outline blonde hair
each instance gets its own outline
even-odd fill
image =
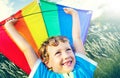
[[[44,42],[43,43],[40,48],[38,52],[38,54],[39,54],[42,61],[44,61],[42,62],[46,64],[47,62],[48,64],[49,56],[47,52],[47,46],[58,46],[59,44],[59,42],[66,43],[64,42],[69,42],[69,40],[64,36],[58,36],[54,37],[51,37]]]

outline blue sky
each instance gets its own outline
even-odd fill
[[[22,8],[34,0],[8,0],[11,2],[9,3],[14,3],[13,8],[14,6],[14,11],[17,11]]]
[[[15,13],[22,8],[34,0],[0,0],[0,21]]]
[[[113,13],[113,12],[118,14],[119,16],[120,10],[120,5],[119,7],[120,0],[48,0],[51,1],[58,1],[58,4],[60,4],[68,6],[75,8],[82,9],[92,10],[93,12],[92,20],[93,19],[94,19],[98,17],[105,11],[107,11],[111,13],[109,14]],[[1,21],[13,14],[28,4],[34,0],[0,0],[0,21]]]

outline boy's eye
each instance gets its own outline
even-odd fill
[[[71,49],[69,48],[67,48],[66,51],[71,51]]]
[[[66,51],[67,52],[71,52],[71,48],[67,48]]]
[[[55,53],[55,55],[59,55],[61,53],[59,51]]]

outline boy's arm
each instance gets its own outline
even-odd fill
[[[24,54],[26,58],[31,69],[32,69],[37,59],[37,57],[33,49],[29,44],[17,31],[14,26],[14,25],[17,21],[17,19],[11,19],[7,22],[6,22],[5,26],[4,26],[10,36],[17,45],[21,50]]]
[[[86,54],[83,43],[82,42],[80,35],[81,34],[80,23],[79,15],[78,15],[77,11],[71,8],[65,8],[65,10],[64,8],[65,12],[72,15],[72,35],[74,47],[76,52],[79,52],[83,54]]]

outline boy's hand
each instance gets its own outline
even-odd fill
[[[14,18],[10,18],[6,20],[5,26],[8,25],[14,25],[18,20]]]
[[[65,13],[70,14],[72,15],[77,13],[77,11],[71,8],[63,8]]]

